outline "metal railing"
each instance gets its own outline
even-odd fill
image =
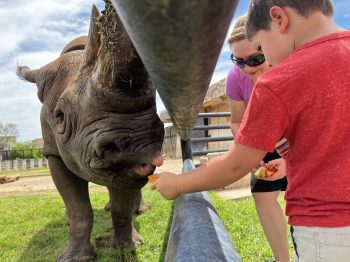
[[[218,136],[216,137],[208,136],[197,138],[199,137],[193,137],[191,138],[191,142],[192,144],[199,143],[203,143],[227,141],[232,141],[234,136],[230,135],[232,136]],[[230,129],[230,125],[225,124],[227,125],[203,125],[195,126],[193,130],[215,130],[226,129]],[[214,117],[228,117],[230,116],[230,112],[216,112],[214,113],[199,113],[198,118],[209,118],[207,119]],[[194,157],[195,156],[207,155],[209,153],[227,152],[229,148],[217,148],[219,149],[207,150],[203,150],[195,151],[192,153]]]
[[[0,160],[7,160],[22,159],[26,159],[39,158],[43,157],[43,153],[42,152],[43,148],[36,148],[34,149],[18,149],[4,150],[0,150]]]

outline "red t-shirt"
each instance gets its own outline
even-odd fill
[[[289,150],[286,156],[287,167],[288,187],[285,195],[286,203],[286,210],[290,225],[329,227],[350,226],[350,32],[346,31],[322,37],[301,46],[286,59],[260,77],[254,88],[252,97],[245,113],[241,127],[236,137],[235,142],[266,151],[273,151],[276,143],[281,137],[285,137],[289,142]]]

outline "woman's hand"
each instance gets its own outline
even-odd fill
[[[161,195],[165,198],[169,200],[172,200],[179,196],[181,193],[180,189],[177,186],[176,181],[177,175],[173,173],[167,172],[163,172],[159,174],[159,176],[154,183],[151,184],[150,188],[153,190],[158,190]]]

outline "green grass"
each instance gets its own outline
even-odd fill
[[[32,169],[22,170],[20,167],[19,170],[15,171],[15,170],[6,171],[8,170],[2,169],[0,172],[0,176],[3,175],[9,175],[18,174],[21,176],[25,176],[42,175],[51,175],[49,168],[40,168],[42,169],[35,168],[31,170]]]
[[[244,262],[250,262],[263,261],[273,258],[272,252],[266,239],[259,221],[256,211],[254,202],[252,198],[248,198],[232,201],[224,200],[215,193],[211,191],[210,196],[225,227],[234,243],[236,249]],[[293,251],[292,242],[289,243],[290,256],[292,257]],[[279,197],[280,203],[284,208],[285,204],[283,197]]]
[[[11,261],[35,262],[40,261],[54,261],[56,256],[62,251],[68,242],[68,231],[64,205],[59,195],[55,194],[48,195],[10,197],[0,198],[0,261],[4,262]],[[144,196],[152,207],[145,213],[139,216],[135,220],[135,226],[139,233],[144,237],[145,243],[139,248],[135,250],[125,250],[121,252],[109,249],[97,249],[97,261],[159,261],[159,257],[164,256],[168,236],[166,233],[170,224],[169,220],[173,202],[164,200],[155,192],[145,188]],[[91,239],[94,246],[96,246],[95,239],[102,236],[106,236],[110,234],[112,229],[112,224],[110,214],[104,211],[104,206],[108,199],[108,193],[102,192],[90,194],[94,212],[94,225]]]
[[[56,256],[62,251],[68,242],[68,231],[63,202],[58,194],[50,194],[50,195],[10,197],[0,199],[0,261],[5,262],[17,261],[21,262],[54,261]],[[142,262],[163,261],[171,222],[170,216],[173,206],[173,202],[164,200],[157,192],[152,191],[145,187],[142,191],[147,202],[152,208],[145,213],[135,218],[135,227],[144,238],[144,243],[140,248],[121,251],[106,249],[94,249],[97,253],[97,261],[138,261]],[[211,197],[231,237],[238,252],[244,261],[262,261],[272,257],[258,220],[252,199],[233,201],[223,200],[214,193],[210,193]],[[96,238],[109,235],[112,229],[110,214],[105,212],[103,208],[108,198],[108,193],[104,192],[90,193],[94,214],[94,225],[91,239],[93,244],[96,248]]]

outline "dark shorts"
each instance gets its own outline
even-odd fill
[[[273,181],[268,181],[256,178],[253,172],[252,171],[250,184],[251,188],[251,192],[268,192],[281,191],[285,191],[287,187],[287,178],[285,177],[281,179]],[[274,159],[280,158],[280,157],[276,151],[272,153],[267,153],[263,160],[264,160],[265,164]]]

